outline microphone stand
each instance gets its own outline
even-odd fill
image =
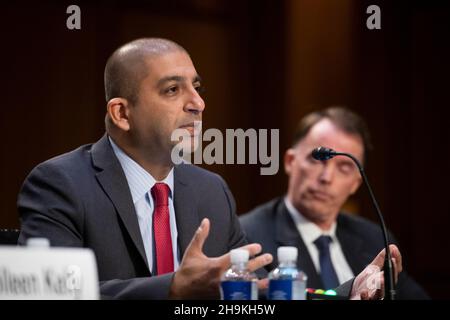
[[[313,150],[313,158],[320,160],[325,161],[335,156],[345,156],[353,160],[353,161],[357,166],[365,184],[367,188],[376,212],[378,216],[381,225],[385,248],[386,254],[385,253],[384,270],[385,300],[395,300],[395,296],[396,294],[395,290],[394,273],[394,267],[392,263],[391,254],[389,248],[389,244],[387,230],[385,224],[384,219],[377,201],[371,188],[364,170],[362,166],[359,162],[353,155],[346,153],[337,152],[331,149],[320,147]]]
[[[394,271],[394,267],[392,263],[391,254],[389,248],[389,244],[387,231],[382,213],[381,212],[380,208],[368,181],[368,179],[363,168],[357,159],[353,155],[345,153],[335,152],[335,155],[339,155],[349,157],[354,161],[357,166],[365,184],[367,188],[381,224],[384,241],[385,246],[386,250],[384,266],[384,274],[385,296],[385,300],[395,300],[395,293]]]

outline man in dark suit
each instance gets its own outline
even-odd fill
[[[247,244],[236,216],[234,200],[224,181],[217,175],[188,164],[174,165],[172,150],[179,145],[195,148],[195,139],[199,137],[199,125],[205,105],[200,95],[201,81],[187,52],[177,44],[169,40],[152,38],[133,41],[116,50],[107,62],[105,69],[105,88],[107,105],[106,124],[106,135],[94,144],[84,146],[38,165],[27,178],[18,197],[18,207],[22,222],[19,243],[24,245],[29,237],[47,237],[53,246],[91,247],[96,255],[99,273],[101,295],[106,298],[160,299],[173,298],[218,298],[220,277],[230,265],[229,250],[243,245],[253,257],[261,251],[260,244]],[[377,290],[367,291],[363,284],[370,274],[363,272],[340,288],[342,294],[365,295],[369,298],[377,298]],[[249,270],[259,269],[272,261],[272,255],[264,254],[249,260]],[[192,139],[172,141],[172,134],[179,129],[187,131]],[[398,269],[401,269],[401,255],[395,247],[393,255],[397,258]],[[380,265],[384,255],[383,251],[373,260],[373,265]],[[259,282],[261,288],[267,287],[267,278]]]
[[[363,270],[384,246],[382,235],[379,226],[363,218],[343,213],[341,209],[348,197],[358,189],[362,182],[357,167],[346,157],[337,157],[323,162],[312,159],[311,152],[316,147],[323,146],[354,155],[359,161],[363,162],[370,147],[370,141],[367,126],[359,116],[344,108],[335,107],[312,113],[304,117],[300,123],[291,148],[286,151],[284,160],[285,170],[289,177],[287,195],[273,200],[254,209],[241,217],[240,221],[248,240],[260,243],[266,251],[276,256],[277,246],[295,246],[299,249],[298,265],[308,276],[308,286],[314,288],[332,288],[346,281]],[[423,289],[403,271],[399,277],[397,289],[397,299],[425,299],[429,298]],[[278,264],[275,258],[268,266],[269,271]]]
[[[218,175],[188,164],[172,165],[171,150],[179,141],[171,141],[171,132],[180,128],[187,130],[194,140],[199,134],[195,122],[200,122],[205,105],[200,95],[201,81],[187,52],[174,42],[163,39],[140,39],[122,46],[109,58],[105,70],[105,88],[107,105],[106,134],[97,142],[49,160],[37,166],[28,176],[18,197],[18,208],[21,219],[20,244],[25,244],[29,237],[44,237],[49,239],[52,246],[91,247],[96,255],[102,297],[107,298],[158,299],[175,298],[205,298],[218,297],[218,285],[221,274],[230,266],[228,252],[233,248],[245,246],[253,256],[262,249],[258,244],[247,245],[237,219],[234,200],[226,184]],[[266,254],[251,260],[249,267],[256,270],[271,261],[271,256]]]

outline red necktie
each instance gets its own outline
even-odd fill
[[[157,266],[156,274],[160,275],[163,274],[173,272],[174,268],[173,254],[170,227],[168,199],[170,189],[168,185],[164,183],[157,183],[151,188],[151,192],[154,202],[153,225],[156,253],[156,268]]]

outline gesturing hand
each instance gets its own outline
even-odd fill
[[[172,283],[169,297],[173,299],[215,299],[219,298],[219,291],[220,279],[222,275],[230,266],[230,254],[228,253],[219,257],[211,258],[208,257],[202,252],[204,243],[209,234],[210,224],[209,220],[205,218],[201,223],[185,252],[179,268],[175,274]],[[248,268],[251,272],[270,263],[273,259],[270,254],[264,254],[252,259],[248,261]],[[249,251],[250,257],[261,252],[261,246],[255,243],[240,247]],[[267,279],[260,281],[259,285],[262,287],[267,285]]]
[[[385,249],[383,249],[371,263],[355,278],[352,289],[350,299],[355,300],[377,300],[384,297],[384,271],[382,271],[385,259]],[[398,248],[394,244],[389,246],[394,268],[394,279],[396,284],[398,278],[398,274],[402,271],[402,257]]]

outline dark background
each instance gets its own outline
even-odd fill
[[[33,167],[44,160],[100,138],[104,131],[103,122],[105,111],[103,87],[103,70],[107,57],[119,46],[136,38],[153,36],[169,38],[183,45],[189,52],[206,85],[205,99],[204,128],[253,128],[280,129],[280,172],[273,176],[259,176],[260,165],[223,165],[206,167],[224,176],[234,194],[239,214],[286,191],[286,180],[282,166],[283,152],[288,147],[296,124],[303,115],[315,109],[332,105],[345,105],[360,113],[369,123],[375,148],[368,161],[368,176],[385,215],[386,223],[400,241],[406,269],[436,298],[450,299],[450,270],[448,230],[450,220],[448,198],[449,173],[446,166],[449,144],[447,117],[450,65],[449,35],[450,9],[441,2],[417,1],[305,0],[270,1],[266,0],[231,1],[227,0],[166,1],[109,1],[93,3],[77,1],[2,2],[0,23],[1,45],[1,85],[0,132],[1,140],[0,228],[16,228],[20,225],[16,210],[16,198],[22,182]],[[367,195],[363,189],[346,205],[348,209],[376,221]],[[366,29],[366,7],[372,4],[380,5],[382,30]],[[66,9],[71,3],[81,6],[81,30],[68,30]]]

